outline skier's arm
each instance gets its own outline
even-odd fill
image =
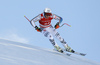
[[[54,14],[53,13],[53,17],[55,20],[59,20],[59,23],[58,21],[54,27],[56,28],[54,29],[58,29],[60,26],[59,25],[62,21],[63,19],[60,17]]]
[[[62,21],[63,20],[62,17],[58,16],[54,14],[53,13],[53,17],[55,20],[59,20],[58,24],[59,22],[59,25]]]
[[[30,21],[31,25],[39,32],[41,32],[41,29],[34,23],[40,20],[41,19],[41,15],[39,15],[37,16]]]
[[[34,28],[36,26],[35,22],[39,21],[41,17],[39,14],[38,16],[37,16],[30,21],[31,24]]]

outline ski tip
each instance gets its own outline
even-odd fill
[[[24,16],[25,18],[25,15]]]
[[[80,55],[85,56],[87,54],[80,53]]]

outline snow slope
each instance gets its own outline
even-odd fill
[[[65,55],[52,50],[41,48],[34,46],[30,45],[17,42],[10,41],[6,40],[0,39],[0,65],[100,65],[100,63],[99,63],[92,61],[86,59],[80,56],[74,55],[74,54],[70,56],[67,56]]]

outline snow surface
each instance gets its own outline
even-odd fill
[[[83,57],[76,55],[72,54],[71,56],[64,55],[66,54],[59,53],[55,51],[49,49],[41,48],[27,44],[25,44],[17,42],[11,41],[0,39],[0,65],[100,65],[100,63],[97,63],[97,62],[86,59]]]

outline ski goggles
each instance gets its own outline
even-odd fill
[[[49,16],[51,16],[51,13],[44,13],[44,15]]]

